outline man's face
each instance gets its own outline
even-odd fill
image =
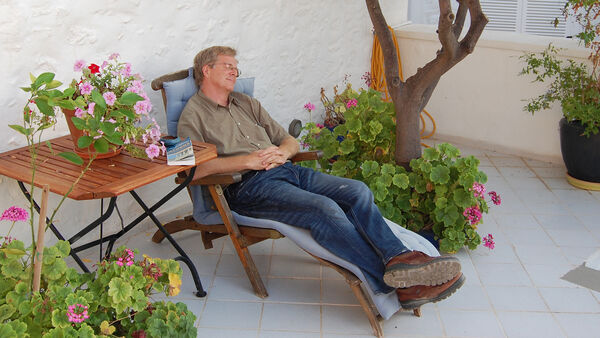
[[[238,63],[236,59],[232,56],[222,55],[218,55],[216,62],[209,64],[205,66],[206,71],[205,72],[204,81],[209,81],[217,87],[224,88],[231,92],[235,85],[238,73],[237,67]]]

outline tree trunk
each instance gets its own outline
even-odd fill
[[[472,52],[488,20],[481,10],[479,0],[457,0],[459,4],[456,16],[451,9],[450,0],[439,0],[440,14],[438,25],[438,36],[442,46],[435,59],[418,69],[416,73],[404,82],[400,80],[397,55],[392,36],[382,12],[378,0],[366,0],[367,8],[376,33],[380,42],[384,58],[385,76],[390,96],[395,106],[396,118],[396,137],[395,160],[397,164],[409,169],[410,160],[421,157],[419,115],[428,102],[441,76]],[[468,12],[471,19],[471,24],[467,33],[461,41],[459,38]]]

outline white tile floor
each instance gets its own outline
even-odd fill
[[[563,164],[554,164],[462,147],[463,154],[474,154],[483,162],[480,168],[490,176],[486,189],[500,192],[503,204],[498,207],[492,205],[479,230],[482,235],[493,233],[497,248],[491,251],[483,247],[470,251],[464,249],[457,254],[463,264],[463,271],[467,278],[466,284],[452,297],[442,302],[423,306],[421,319],[408,312],[400,312],[382,324],[387,337],[600,337],[600,294],[559,279],[562,275],[579,265],[600,246],[600,193],[575,189],[565,181]],[[195,262],[208,295],[201,299],[191,295],[194,288],[188,269],[184,267],[183,291],[174,300],[185,302],[198,318],[198,337],[250,337],[254,338],[289,337],[371,337],[371,329],[357,302],[341,277],[331,269],[322,266],[286,239],[263,242],[250,248],[270,294],[264,301],[255,296],[232,247],[226,239],[217,240],[213,249],[204,251],[198,233],[184,232],[175,236]],[[124,242],[151,256],[172,257],[176,253],[167,243],[157,244],[150,241],[151,231],[130,235]]]

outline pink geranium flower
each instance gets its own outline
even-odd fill
[[[465,216],[471,225],[477,224],[481,219],[482,215],[481,210],[480,212],[479,206],[475,205],[475,206],[464,209],[463,216]]]
[[[22,221],[27,221],[29,218],[29,213],[24,209],[15,206],[11,206],[3,212],[1,218],[0,216],[0,221],[4,220],[13,221],[11,222]]]
[[[482,239],[485,247],[487,247],[491,250],[495,248],[495,243],[491,234],[486,235],[488,236],[483,237],[483,239]]]
[[[501,203],[501,199],[499,195],[494,191],[492,191],[487,194],[491,197],[492,202],[496,205],[500,205]]]
[[[483,198],[486,190],[484,185],[477,182],[474,182],[471,190],[472,190],[474,195],[476,198],[479,197]]]
[[[315,105],[310,102],[307,102],[304,106],[304,108],[308,110],[310,112],[314,110],[315,110]]]
[[[67,312],[67,316],[69,321],[75,323],[80,323],[89,318],[88,310],[88,306],[87,306],[80,304],[69,305]]]
[[[347,101],[346,106],[348,109],[352,107],[356,107],[357,105],[357,99],[351,99]]]

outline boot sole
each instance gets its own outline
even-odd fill
[[[434,303],[438,302],[447,298],[458,290],[465,283],[466,277],[462,275],[452,286],[445,290],[436,297],[427,299],[423,299],[415,300],[404,302],[400,302],[402,308],[409,310],[413,310],[425,304],[430,303]]]
[[[436,286],[444,283],[452,279],[460,273],[461,269],[460,261],[457,258],[450,256],[438,258],[431,262],[418,265],[412,264],[406,264],[398,263],[387,269],[383,277],[384,282],[389,286],[395,288],[405,288],[417,285]]]

